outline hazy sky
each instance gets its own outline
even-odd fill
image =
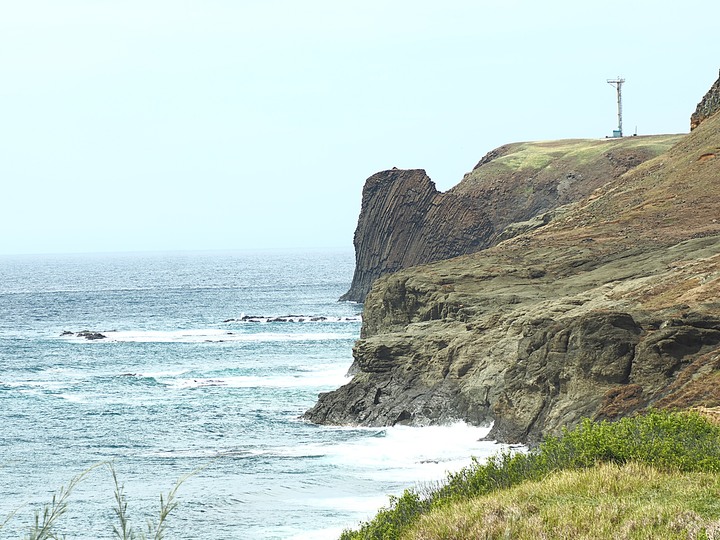
[[[0,227],[0,253],[20,253],[351,246],[365,178],[389,167],[425,168],[440,190],[451,188],[487,152],[509,141],[608,136],[616,126],[616,94],[605,79],[623,76],[625,134],[686,133],[694,107],[718,76],[720,3],[708,0],[660,1],[419,0],[0,0]]]

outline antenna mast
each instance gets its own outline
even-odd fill
[[[625,79],[619,77],[615,79],[608,79],[607,82],[612,85],[616,87],[617,93],[618,119],[618,129],[613,131],[613,137],[622,137],[622,102],[621,91],[622,85],[625,81]]]

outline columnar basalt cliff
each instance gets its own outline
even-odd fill
[[[720,111],[720,76],[703,98],[698,104],[695,111],[691,117],[691,130],[694,130],[705,119]]]
[[[366,181],[363,191],[361,215],[355,234],[356,260],[356,270],[351,289],[340,300],[362,301],[374,280],[381,275],[428,262],[445,259],[481,249],[493,231],[492,223],[468,195],[440,194],[424,170],[401,170],[395,169],[375,174]]]
[[[387,170],[371,176],[364,185],[361,212],[355,234],[356,267],[351,289],[340,299],[362,302],[376,278],[401,269],[479,251],[522,231],[544,225],[556,214],[549,212],[557,207],[580,199],[608,181],[666,150],[677,140],[677,136],[637,137],[618,140],[573,140],[512,144],[501,147],[487,154],[459,184],[445,193],[439,193],[424,170]],[[507,228],[515,222],[524,222],[519,225]]]
[[[400,271],[377,279],[365,303],[361,338],[354,347],[353,379],[338,390],[323,394],[305,417],[315,422],[365,425],[428,424],[460,419],[476,424],[494,422],[490,437],[503,441],[531,443],[585,418],[614,418],[650,407],[720,406],[720,158],[720,115],[715,115],[681,138],[670,150],[596,189],[589,196],[569,205],[544,227],[520,234],[483,251]]]

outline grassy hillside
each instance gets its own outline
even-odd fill
[[[356,531],[346,531],[341,539],[421,539],[514,538],[716,538],[720,528],[720,427],[707,417],[694,412],[674,413],[653,411],[647,415],[624,419],[615,423],[586,421],[573,430],[566,430],[561,437],[551,437],[528,453],[500,454],[484,464],[477,463],[448,477],[446,481],[432,488],[407,491]]]
[[[433,511],[423,517],[402,536],[407,539],[439,540],[479,538],[494,539],[535,540],[539,538],[606,539],[641,539],[716,538],[720,532],[720,475],[710,472],[686,474],[661,471],[644,464],[630,463],[625,465],[603,464],[591,469],[556,473],[539,482],[530,482],[490,495],[474,498]]]
[[[603,185],[644,162],[663,154],[682,139],[684,135],[656,135],[613,139],[576,139],[514,143],[502,146],[485,156],[471,172],[467,174],[459,184],[451,189],[450,193],[475,197],[482,201],[482,206],[499,232],[515,218],[507,209],[525,208],[527,216],[531,216],[582,198]]]
[[[655,135],[651,136],[629,137],[618,139],[571,139],[552,141],[541,141],[514,143],[505,146],[502,154],[470,173],[465,180],[468,184],[495,181],[505,173],[521,170],[534,169],[538,172],[546,167],[551,166],[556,170],[570,170],[599,160],[609,154],[617,156],[614,161],[622,159],[638,161],[642,158],[654,157],[663,153],[679,141],[684,135]]]

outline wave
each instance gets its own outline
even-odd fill
[[[155,379],[167,377],[174,377],[182,375],[190,371],[187,369],[179,369],[181,370],[165,371],[150,372],[136,373],[125,373],[121,375],[141,377],[146,378],[151,378]]]
[[[277,323],[281,322],[304,323],[357,323],[362,322],[362,316],[360,315],[339,317],[335,316],[321,316],[299,315],[271,316],[252,316],[243,314],[240,318],[232,318],[224,320],[223,323],[239,322],[256,323]]]
[[[391,427],[317,426],[329,432],[337,432],[339,441],[318,444],[305,444],[259,448],[241,448],[177,450],[154,453],[166,457],[190,456],[195,457],[232,457],[249,458],[262,456],[283,459],[324,458],[332,465],[350,466],[358,471],[365,471],[369,478],[385,481],[389,477],[403,481],[433,481],[443,479],[448,471],[457,470],[471,463],[471,455],[482,460],[510,446],[484,440],[492,426],[478,427],[459,421],[453,424],[438,426],[395,426]],[[338,498],[337,503],[347,502]]]
[[[345,364],[341,369],[336,367],[321,371],[304,372],[296,374],[290,374],[266,376],[197,377],[173,380],[166,383],[168,387],[182,389],[212,387],[243,388],[289,388],[312,387],[338,387],[348,382],[347,368]]]
[[[101,334],[103,336],[86,339],[84,335],[68,333],[59,337],[69,341],[94,343],[113,342],[166,343],[196,343],[209,342],[213,343],[230,342],[280,342],[340,340],[357,339],[357,334],[349,332],[308,332],[304,333],[278,332],[263,332],[243,333],[211,328],[211,329],[176,330],[168,331],[144,331],[140,330],[120,331],[113,330],[93,333],[93,335]]]
[[[85,403],[89,400],[82,396],[75,394],[62,393],[57,395],[57,397],[73,403]]]
[[[382,481],[390,476],[399,480],[428,482],[440,480],[446,476],[447,471],[457,470],[471,463],[471,455],[483,460],[506,446],[482,439],[490,432],[491,426],[480,427],[472,426],[460,421],[449,425],[417,427],[413,426],[395,426],[380,429],[375,428],[371,436],[359,438],[327,446],[326,455],[330,461],[345,466],[350,463],[361,475],[371,480]]]

